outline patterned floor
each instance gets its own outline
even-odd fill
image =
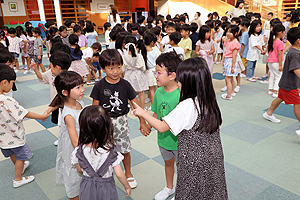
[[[299,122],[295,119],[292,106],[283,104],[275,111],[276,116],[283,121],[279,124],[274,124],[265,120],[262,116],[263,112],[268,108],[273,98],[267,95],[267,86],[259,83],[250,83],[243,79],[241,89],[233,101],[226,101],[221,99],[220,88],[224,86],[224,79],[221,74],[221,65],[215,65],[213,80],[218,102],[222,112],[223,122],[221,129],[221,135],[225,158],[226,175],[229,199],[234,200],[259,200],[263,199],[278,200],[291,200],[300,199],[300,191],[299,182],[300,172],[299,168],[300,158],[297,153],[300,149],[300,143],[294,131],[299,129]],[[14,177],[14,168],[10,160],[4,158],[0,153],[0,199],[4,200],[25,199],[35,200],[54,199],[67,199],[64,186],[55,184],[55,170],[56,148],[53,144],[58,135],[58,128],[48,120],[44,122],[38,120],[26,119],[24,123],[26,131],[27,143],[33,153],[34,157],[30,160],[31,164],[24,175],[35,175],[35,181],[18,189],[12,188],[12,181]],[[126,198],[120,183],[116,179],[119,199],[149,200],[154,198],[155,194],[165,186],[164,164],[157,145],[156,137],[156,131],[152,132],[150,136],[146,138],[141,135],[138,130],[139,123],[135,117],[129,115],[130,132],[133,149],[131,153],[132,159],[132,171],[138,183],[138,187],[132,191],[131,197]],[[50,101],[48,86],[40,84],[33,73],[24,76],[22,70],[17,74],[18,78],[16,82],[18,89],[14,94],[15,99],[28,110],[39,113],[43,113]],[[87,85],[84,100],[86,105],[91,104],[90,94],[92,87]],[[256,71],[258,77],[265,73],[263,64],[258,64]],[[46,57],[43,64],[48,65]]]

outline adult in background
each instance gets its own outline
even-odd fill
[[[199,32],[200,28],[202,25],[202,23],[200,19],[201,13],[200,12],[196,12],[194,16],[194,20],[193,18],[190,22],[190,24],[194,22],[198,25],[198,28],[196,32]]]
[[[230,15],[232,15],[232,17],[238,17],[242,15],[245,16],[246,11],[245,10],[243,7],[245,6],[245,4],[244,0],[237,0],[236,6],[233,8],[228,12],[227,13],[226,15],[230,18]]]
[[[108,15],[107,22],[109,22],[111,24],[111,28],[112,28],[117,24],[121,24],[121,20],[119,14],[117,14],[117,11],[115,6],[111,4],[110,6],[109,4],[109,10],[110,14]]]

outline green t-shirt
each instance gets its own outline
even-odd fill
[[[180,42],[179,41],[178,46],[182,48],[183,50],[188,49],[188,50],[185,55],[186,57],[186,59],[191,58],[192,46],[192,40],[189,38],[186,39],[182,38]]]
[[[155,93],[155,94],[152,106],[152,111],[157,114],[157,119],[162,120],[162,118],[169,114],[177,105],[179,102],[180,96],[180,92],[179,88],[171,92],[166,92],[163,87],[159,87]],[[158,132],[158,145],[166,149],[167,150],[178,150],[178,136],[174,136],[171,132],[170,130],[163,133]]]

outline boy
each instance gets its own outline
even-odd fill
[[[132,33],[136,38],[138,41],[140,38],[140,37],[138,33],[138,30],[140,26],[136,23],[132,23],[131,26],[131,28],[130,29]]]
[[[161,42],[161,47],[160,51],[163,53],[165,53],[170,47],[171,49],[171,45],[169,43],[170,40],[169,39],[170,34],[174,32],[176,32],[176,27],[174,23],[172,22],[168,22],[166,26],[166,28],[167,36],[164,36]]]
[[[169,39],[170,39],[169,43],[172,47],[167,50],[166,52],[171,52],[175,51],[181,58],[182,56],[182,60],[186,58],[185,55],[183,48],[179,47],[178,44],[181,41],[182,37],[180,33],[179,32],[175,32],[171,34],[170,33]]]
[[[110,39],[109,34],[111,31],[111,24],[109,22],[105,22],[107,23],[104,23],[105,34],[105,38],[106,48],[107,49],[110,43]]]
[[[267,19],[264,24],[263,28],[264,32],[264,35],[268,34],[269,36],[270,32],[270,22],[273,17],[273,13],[271,12],[270,11],[267,15]]]
[[[196,43],[198,40],[198,34],[200,33],[196,32],[198,28],[198,27],[197,23],[193,23],[195,22],[191,23],[191,30],[192,34],[189,35],[189,36],[192,41],[192,46],[191,57],[197,57],[196,52],[195,54]]]
[[[102,48],[100,43],[96,42],[97,43],[92,44],[92,46],[87,48],[82,51],[83,55],[82,56],[82,60],[85,64],[88,69],[89,69],[90,73],[90,74],[87,75],[87,85],[90,85],[95,84],[91,82],[91,77],[96,77],[96,75],[94,71],[95,69],[92,64],[92,58],[95,53],[100,52],[101,52]],[[98,81],[97,79],[96,81]]]
[[[64,26],[60,26],[59,28],[59,32],[63,43],[69,46],[70,47],[68,34],[67,29],[68,28]]]
[[[4,49],[0,49],[0,64],[5,64],[9,66],[13,69],[14,67],[13,63],[14,63],[15,58],[12,53],[11,54],[8,50]],[[8,91],[10,92],[4,93],[4,94],[9,97],[13,98],[13,92],[11,91],[16,91],[17,89],[14,81],[13,85],[12,90]]]
[[[179,102],[180,96],[180,91],[177,84],[176,79],[176,71],[179,64],[182,60],[173,52],[161,54],[156,61],[156,70],[155,77],[157,81],[158,88],[155,93],[154,99],[151,110],[154,112],[153,116],[160,120],[167,115],[176,107]],[[178,148],[178,136],[174,136],[171,132],[172,131],[168,131],[163,133],[157,132],[157,138],[159,149],[164,160],[165,164],[165,173],[167,185],[163,190],[156,194],[155,199],[159,200],[166,199],[176,191],[173,184],[174,172],[174,166],[175,160],[177,164]]]
[[[99,71],[98,81],[99,80],[102,78],[101,73],[101,68],[99,64],[99,58],[100,54],[97,52],[98,53],[94,53],[92,59],[92,64],[95,69],[94,71],[96,75],[97,71]],[[96,76],[95,79],[97,79]]]
[[[287,34],[288,41],[292,44],[292,48],[288,51],[284,64],[282,76],[279,83],[279,89],[278,96],[271,104],[270,108],[263,115],[264,118],[274,123],[279,123],[282,121],[278,119],[273,115],[274,110],[285,100],[285,104],[294,104],[294,113],[297,119],[300,121],[300,98],[299,94],[300,76],[300,27],[291,28]],[[297,132],[298,137],[300,136]]]
[[[108,49],[101,52],[99,61],[102,71],[106,73],[106,77],[105,77],[95,84],[91,93],[90,97],[93,98],[93,105],[99,105],[104,107],[108,112],[111,118],[114,129],[114,140],[117,145],[121,145],[120,153],[124,156],[123,162],[125,170],[125,174],[128,182],[132,188],[137,187],[137,183],[132,174],[131,173],[131,154],[130,156],[131,147],[127,114],[129,112],[128,101],[133,102],[139,104],[136,98],[137,94],[128,81],[121,78],[122,69],[123,61],[121,56],[117,50],[113,49]],[[142,133],[146,136],[150,134],[150,128],[146,123],[144,119],[140,118],[140,129]]]
[[[132,18],[129,16],[124,16],[125,24],[124,22],[124,27],[125,31],[129,31],[127,29],[127,25],[131,23],[132,23]]]
[[[243,63],[244,67],[245,65],[245,70],[241,73],[241,77],[245,77],[246,75],[247,59],[246,59],[249,48],[249,41],[248,28],[250,25],[250,20],[246,19],[244,19],[241,23],[240,28],[241,26],[241,30],[243,33],[240,40],[241,47],[240,52],[241,59]]]
[[[191,26],[187,24],[183,24],[180,29],[181,34],[182,38],[180,42],[179,41],[178,46],[182,48],[184,51],[186,59],[191,58],[192,45],[192,41],[189,36],[189,34],[191,30]]]
[[[41,38],[40,33],[41,35],[41,30],[38,28],[34,28],[32,29],[33,37],[35,37],[36,38],[34,42],[34,53],[35,59],[34,57],[35,62],[38,66],[39,67],[41,68],[42,72],[46,72],[45,68],[42,63],[43,51],[43,40]]]
[[[236,25],[240,26],[239,25],[241,21],[240,18],[236,17],[233,17],[231,20],[231,24]]]
[[[145,26],[146,26],[146,20],[145,16],[140,16],[138,20],[138,22],[140,25],[140,27]]]
[[[34,176],[21,177],[22,175],[30,163],[24,160],[29,160],[33,156],[29,148],[26,143],[25,129],[22,122],[25,117],[33,119],[39,119],[44,120],[48,118],[50,114],[46,112],[42,115],[27,111],[26,109],[19,105],[19,103],[14,99],[10,97],[4,95],[4,92],[8,92],[12,89],[14,81],[16,80],[16,74],[12,68],[4,64],[0,64],[0,103],[1,101],[0,110],[0,124],[1,122],[0,131],[0,146],[2,153],[5,157],[10,157],[15,166],[15,177],[13,181],[13,187],[15,188],[20,187],[34,180]]]

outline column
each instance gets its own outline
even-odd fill
[[[54,0],[55,13],[56,17],[57,27],[63,26],[62,25],[62,17],[61,13],[60,4],[59,0]]]
[[[46,21],[45,13],[44,9],[43,0],[38,0],[38,5],[39,9],[40,19],[42,21]]]

